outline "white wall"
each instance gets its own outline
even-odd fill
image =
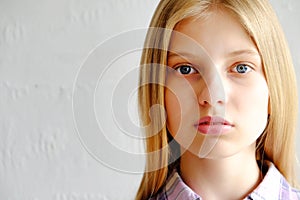
[[[131,30],[147,27],[158,0],[153,1],[129,0],[27,0],[0,0],[0,159],[0,199],[13,200],[48,200],[71,200],[129,199],[133,198],[142,175],[123,172],[122,171],[139,172],[143,167],[143,157],[117,156],[104,148],[110,144],[116,149],[133,154],[142,152],[142,146],[133,138],[140,135],[127,136],[114,130],[121,128],[128,132],[127,122],[136,121],[136,116],[127,114],[127,110],[118,102],[114,102],[124,120],[119,127],[107,125],[114,120],[106,111],[112,90],[117,91],[118,97],[129,97],[128,103],[130,111],[134,112],[135,94],[122,93],[126,88],[119,87],[116,81],[121,77],[136,82],[135,77],[140,51],[128,52],[123,47],[132,45],[138,49],[141,45],[143,32]],[[300,77],[300,28],[298,24],[300,4],[299,0],[271,0],[281,20],[290,45],[298,77]],[[99,100],[95,107],[96,113],[89,112],[92,107],[85,106],[86,94],[95,89],[95,100]],[[109,70],[104,70],[105,65],[100,61],[120,52],[124,54],[111,63]],[[105,138],[95,134],[95,118],[104,124]],[[135,40],[127,40],[124,44],[118,41],[119,37],[131,36],[136,33]],[[75,92],[74,113],[72,111],[72,87],[75,86]],[[95,74],[94,79],[85,79],[88,73]],[[85,124],[74,124],[81,120],[85,121]],[[97,51],[90,52],[98,45]],[[124,31],[131,31],[128,36]],[[102,165],[108,162],[109,166]]]

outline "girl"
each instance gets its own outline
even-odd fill
[[[146,127],[146,143],[147,153],[146,169],[136,199],[277,199],[300,199],[300,191],[295,189],[296,183],[294,171],[296,156],[294,146],[297,109],[296,82],[290,55],[284,36],[276,17],[267,0],[162,0],[158,6],[153,18],[148,32],[142,57],[140,75],[139,103],[142,121]],[[164,110],[154,109],[156,105],[163,106]]]

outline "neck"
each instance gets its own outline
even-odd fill
[[[180,166],[180,170],[181,176],[185,183],[204,199],[240,199],[246,197],[261,181],[260,171],[256,161],[255,154],[253,155],[247,151],[239,153],[231,157],[219,159],[212,159],[200,158],[196,155],[186,150],[181,157]]]

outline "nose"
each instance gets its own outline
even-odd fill
[[[203,77],[204,83],[200,85],[202,85],[204,86],[200,88],[200,92],[198,98],[199,104],[202,106],[212,106],[214,107],[218,105],[222,105],[225,103],[226,99],[225,92],[225,88],[222,79],[219,74],[215,71],[213,74],[206,76]]]

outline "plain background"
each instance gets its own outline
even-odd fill
[[[19,0],[0,0],[0,153],[0,199],[11,200],[53,200],[76,200],[133,199],[141,178],[141,173],[127,173],[120,171],[121,163],[119,168],[110,167],[100,162],[83,146],[76,128],[72,108],[72,93],[75,80],[80,68],[87,59],[91,51],[101,43],[112,40],[121,33],[147,27],[158,0]],[[300,17],[300,0],[271,0],[281,22],[287,37],[293,57],[298,79],[300,79],[300,26],[298,21]],[[119,135],[114,135],[108,140],[127,152],[141,152],[142,147],[135,142],[128,142]],[[140,51],[121,58],[116,61],[112,68],[119,70],[118,61],[123,68],[137,66]],[[107,158],[120,159],[117,155],[113,155],[99,144]],[[117,72],[111,72],[112,75],[107,78],[112,84],[118,81]],[[87,83],[80,86],[82,91],[88,91],[94,89]],[[131,104],[135,105],[135,93],[129,95]],[[110,89],[109,84],[107,88],[99,92],[104,97]],[[136,164],[142,169],[144,159],[139,159]],[[124,114],[135,110],[134,106],[124,110]],[[105,118],[107,113],[97,112],[98,116]],[[297,145],[298,156],[300,155],[299,140],[298,136]],[[101,58],[97,63],[93,63],[101,68]],[[129,116],[127,117],[136,121],[135,115]],[[115,49],[122,45],[116,43]],[[109,54],[111,49],[103,52]]]

